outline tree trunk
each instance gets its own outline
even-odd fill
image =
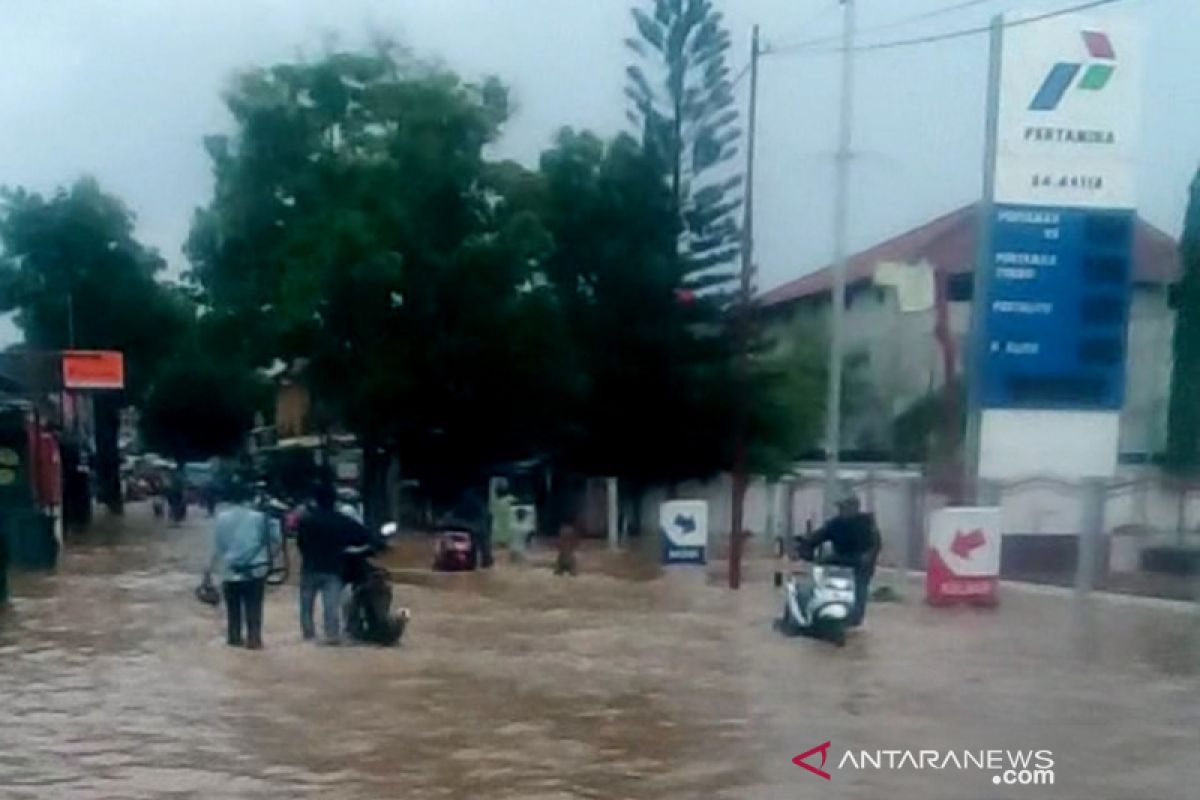
[[[63,494],[63,520],[64,528],[73,532],[86,529],[91,522],[91,490],[87,468],[83,463],[81,446],[75,436],[65,436],[60,444]]]
[[[363,463],[362,488],[363,511],[365,524],[372,530],[378,530],[387,520],[389,503],[387,493],[388,480],[387,479],[388,467],[391,460],[391,453],[374,439],[365,436],[362,441]]]
[[[119,515],[123,513],[123,496],[120,471],[121,463],[119,444],[121,397],[114,393],[99,393],[94,398],[94,414],[96,453],[96,475],[98,500],[107,507],[110,513]]]

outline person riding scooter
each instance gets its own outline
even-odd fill
[[[870,585],[882,545],[881,538],[874,515],[862,511],[859,498],[852,491],[846,491],[836,503],[837,515],[812,535],[800,538],[800,544],[816,553],[823,544],[830,543],[835,554],[827,562],[853,569],[855,581],[855,592],[854,605],[849,622],[852,627],[861,625],[864,619]]]

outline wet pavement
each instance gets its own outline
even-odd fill
[[[0,798],[323,798],[523,798],[527,800],[725,798],[1078,798],[1122,800],[1195,798],[1200,781],[1200,612],[1192,605],[1095,597],[1082,605],[1061,592],[1008,590],[998,611],[932,610],[916,603],[873,605],[867,627],[842,648],[778,636],[770,626],[777,604],[763,564],[756,564],[742,593],[732,595],[703,573],[683,568],[664,574],[636,556],[586,552],[577,578],[555,578],[545,553],[523,568],[503,564],[488,575],[431,576],[424,542],[408,545],[393,557],[399,601],[413,609],[414,620],[401,649],[317,648],[300,642],[293,587],[268,595],[266,651],[256,653],[224,647],[219,614],[191,597],[207,549],[207,520],[166,531],[135,509],[123,526],[108,522],[70,547],[56,575],[17,577],[12,608],[0,613]],[[985,771],[833,771],[829,783],[791,764],[792,756],[829,740],[832,767],[846,749],[1051,749],[1055,759],[1054,787],[999,787]]]

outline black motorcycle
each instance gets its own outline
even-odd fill
[[[372,556],[386,549],[387,541],[397,530],[395,523],[387,523],[381,530],[379,539],[373,543],[349,548],[345,552],[342,579],[348,589],[343,609],[345,631],[351,639],[358,642],[383,646],[397,646],[402,638],[411,615],[407,608],[401,608],[397,613],[392,613],[393,593],[388,572],[371,561]]]

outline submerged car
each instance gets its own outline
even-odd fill
[[[478,558],[473,536],[468,530],[456,527],[442,528],[436,535],[433,569],[437,571],[450,572],[472,571],[477,568]]]

